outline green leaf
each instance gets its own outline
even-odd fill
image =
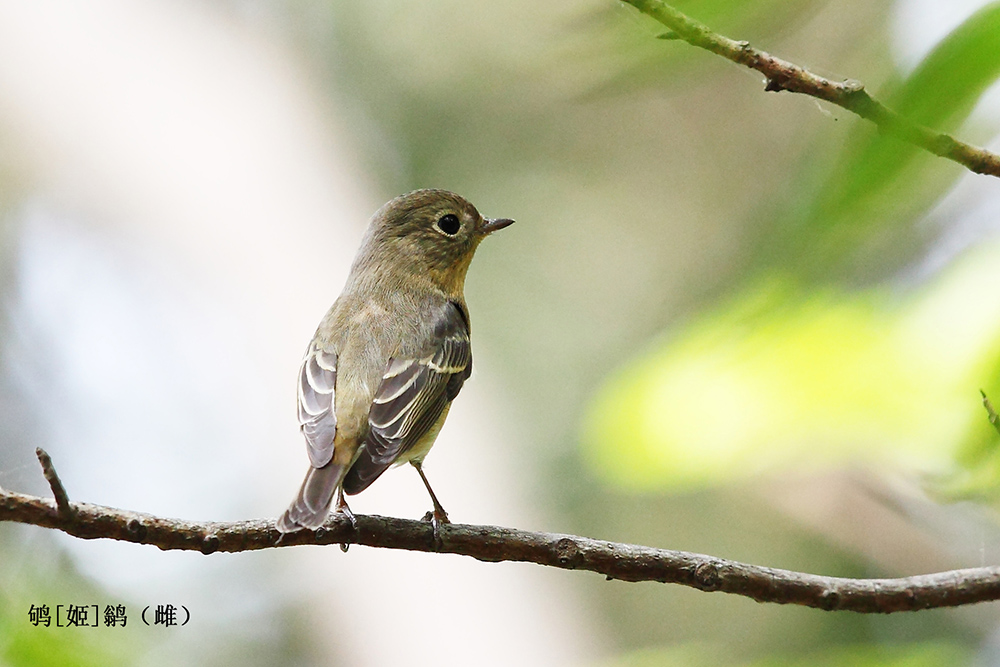
[[[865,270],[891,274],[916,255],[927,241],[912,231],[913,224],[950,189],[957,178],[967,173],[961,168],[891,136],[879,133],[866,121],[858,120],[849,142],[823,176],[821,157],[813,157],[796,190],[799,203],[778,217],[782,221],[773,237],[782,237],[777,255],[798,257],[800,274],[816,280],[839,275],[863,276]],[[981,96],[1000,76],[1000,2],[994,2],[979,10],[940,42],[913,72],[888,92],[882,91],[874,95],[892,109],[910,119],[938,131],[952,132],[965,122]]]
[[[1000,75],[1000,3],[992,3],[971,16],[936,46],[917,68],[885,102],[891,108],[915,122],[943,132],[953,131],[966,119],[981,96]],[[840,194],[842,206],[855,201],[855,207],[889,187],[907,171],[915,157],[919,156],[922,161],[938,160],[919,149],[884,135],[877,135],[853,151],[845,168],[846,180]],[[952,171],[956,176],[963,172],[955,167]]]
[[[635,489],[687,489],[722,483],[764,470],[792,467],[840,467],[859,460],[916,471],[941,473],[950,470],[969,423],[986,424],[974,392],[992,368],[1000,337],[1000,304],[979,298],[979,285],[1000,283],[1000,245],[974,252],[932,284],[900,301],[887,291],[804,290],[794,280],[776,277],[758,284],[715,311],[697,319],[628,365],[600,391],[583,430],[584,455],[594,472],[612,484]]]

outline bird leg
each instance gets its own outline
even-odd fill
[[[353,531],[358,531],[358,524],[357,519],[345,500],[344,493],[342,488],[338,488],[336,504],[336,512],[339,514],[343,514],[350,521]],[[346,553],[349,547],[349,543],[342,543],[340,546],[341,550]]]
[[[435,541],[439,541],[439,526],[442,524],[449,524],[451,523],[447,513],[439,502],[426,477],[422,469],[422,463],[411,459],[410,463],[415,468],[430,496],[434,507],[433,513],[427,513],[431,515],[430,519],[434,531]]]
[[[352,529],[356,531],[358,528],[358,523],[354,514],[347,504],[342,487],[338,489],[335,511],[346,516],[352,525]]]

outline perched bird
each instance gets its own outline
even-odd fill
[[[478,244],[488,235],[513,223],[508,219],[486,219],[464,198],[444,190],[420,190],[392,199],[374,214],[342,293],[320,323],[301,364],[298,387],[298,415],[311,466],[294,501],[276,523],[282,533],[319,527],[326,520],[335,495],[338,510],[354,520],[343,496],[362,492],[392,464],[412,463],[432,499],[434,527],[449,520],[420,467],[472,368],[469,316],[463,293],[466,273]]]

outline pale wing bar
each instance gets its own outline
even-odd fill
[[[318,468],[329,463],[333,455],[333,448],[337,422],[334,405],[337,356],[311,344],[301,366],[298,393],[298,416],[300,427],[306,439],[308,455],[312,466]]]
[[[344,480],[344,492],[350,494],[358,493],[369,485],[402,454],[418,442],[436,423],[447,405],[459,392],[462,384],[471,372],[472,357],[467,323],[457,305],[448,303],[435,330],[428,355],[415,359],[390,359],[369,413],[370,433],[366,439],[363,450]]]

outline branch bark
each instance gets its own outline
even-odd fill
[[[671,36],[712,52],[731,61],[762,73],[768,79],[764,90],[776,92],[784,90],[807,95],[832,103],[874,123],[883,131],[939,156],[956,162],[976,173],[1000,177],[1000,156],[981,148],[970,145],[916,123],[890,109],[870,96],[860,82],[852,80],[835,82],[815,74],[801,67],[753,47],[747,41],[736,41],[718,34],[660,0],[623,0],[671,29]]]
[[[156,546],[163,550],[193,550],[208,554],[216,552],[239,552],[298,545],[358,544],[373,547],[465,555],[487,562],[517,561],[567,569],[587,570],[621,581],[675,583],[705,591],[715,591],[745,596],[757,601],[868,613],[886,613],[958,606],[1000,599],[1000,567],[984,567],[893,579],[852,579],[821,576],[753,565],[699,554],[610,542],[569,535],[541,533],[491,526],[447,524],[440,527],[437,541],[430,522],[358,515],[356,529],[347,518],[335,514],[317,531],[302,531],[281,536],[271,519],[230,522],[197,522],[165,518],[86,503],[65,502],[70,511],[61,510],[57,501],[0,489],[0,521],[17,522],[56,529],[82,539],[110,539]],[[56,473],[49,460],[46,472]]]

